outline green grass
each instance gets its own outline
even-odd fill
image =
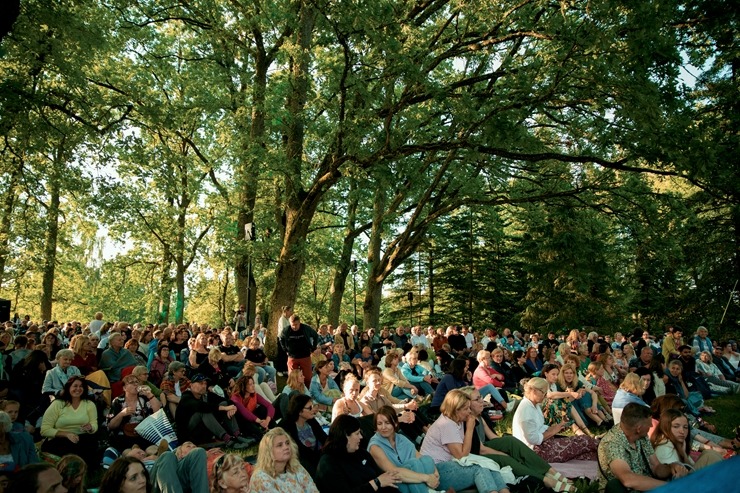
[[[717,434],[727,438],[734,438],[734,430],[740,423],[740,395],[733,394],[714,398],[708,401],[707,404],[718,412],[714,416],[706,416],[705,420],[717,427]]]

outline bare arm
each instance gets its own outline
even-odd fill
[[[412,471],[408,469],[394,465],[387,457],[380,447],[376,445],[372,445],[369,451],[371,455],[380,469],[385,472],[391,471],[395,471],[403,483],[424,483],[431,488],[436,488],[439,483],[439,475],[437,471],[431,474],[424,474]]]
[[[626,461],[619,459],[615,459],[608,465],[612,472],[625,488],[640,491],[648,491],[665,484],[665,482],[654,478],[637,474],[632,471]]]

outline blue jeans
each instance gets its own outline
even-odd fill
[[[468,489],[474,485],[479,493],[487,493],[508,488],[500,473],[496,471],[489,470],[477,465],[463,466],[454,460],[437,463],[436,466],[440,476],[440,484],[438,489],[443,491],[453,487],[457,491]]]
[[[391,393],[392,396],[399,399],[404,399],[409,398],[413,400],[414,396],[411,392],[410,389],[398,387],[399,386],[394,386],[394,387]]]
[[[261,369],[266,376],[266,380],[276,382],[276,373],[277,373],[274,367],[268,364],[265,364],[267,365],[256,367]],[[262,381],[265,381],[265,378],[263,378]]]
[[[433,395],[434,390],[430,384],[425,381],[419,382],[410,382],[413,386],[417,388],[419,395],[423,396],[428,395]]]
[[[502,405],[506,405],[506,404],[502,396],[496,387],[489,383],[482,387],[478,389],[478,390],[482,398],[490,394],[494,400]]]
[[[435,466],[432,458],[428,456],[423,456],[419,458],[415,458],[401,464],[401,467],[423,474],[432,474],[435,470]],[[401,493],[428,493],[429,489],[426,483],[397,483],[398,488]]]
[[[196,448],[179,462],[173,452],[166,452],[159,457],[151,469],[150,473],[154,493],[195,493],[209,491],[206,463],[206,451],[201,448]]]

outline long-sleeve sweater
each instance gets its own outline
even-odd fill
[[[47,409],[44,413],[40,432],[42,437],[52,438],[56,436],[57,432],[69,432],[80,435],[82,426],[88,423],[92,425],[92,433],[96,433],[98,428],[97,413],[95,405],[91,400],[82,400],[77,409],[74,409],[72,405],[60,399],[56,399]]]
[[[248,400],[235,393],[231,397],[231,401],[235,404],[240,415],[247,420],[254,423],[258,418],[253,412],[248,409],[249,406],[247,401]],[[275,409],[269,401],[258,394],[254,394],[254,397],[258,406],[264,407],[267,411],[267,415],[272,419],[275,413]]]

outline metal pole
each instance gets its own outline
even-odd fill
[[[353,298],[354,320],[354,325],[357,325],[357,305],[356,300],[357,302],[356,295],[356,261],[352,260],[352,265],[353,289]]]
[[[252,271],[251,254],[249,257],[247,275],[247,289],[246,312],[246,327],[248,330],[250,326],[251,292],[251,269]]]
[[[410,291],[407,294],[408,300],[410,304],[410,327],[413,327],[413,293],[414,292]]]
[[[729,297],[728,302],[724,310],[719,326],[721,326],[722,323],[725,317],[727,311],[731,302],[733,296],[736,290],[737,284],[738,284],[738,280],[736,280],[736,281],[731,292]]]

